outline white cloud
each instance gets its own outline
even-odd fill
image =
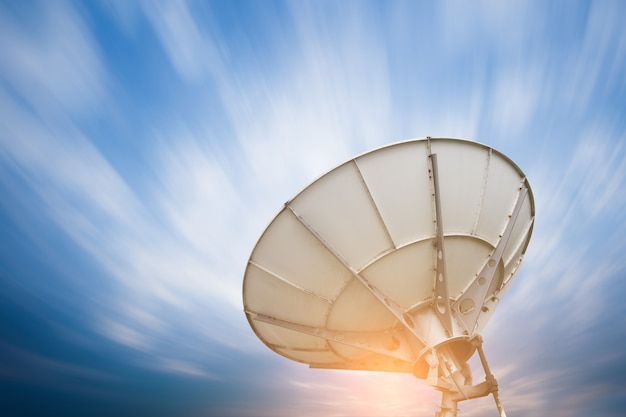
[[[140,331],[118,321],[114,321],[109,319],[104,319],[98,326],[99,330],[106,336],[114,341],[126,346],[145,351],[151,351],[154,341],[144,333],[146,331]]]
[[[208,76],[222,77],[223,65],[219,51],[209,37],[198,26],[187,3],[183,1],[147,1],[143,3],[144,11],[152,24],[164,47],[172,63],[181,76],[188,81],[199,81]]]
[[[623,208],[626,204],[626,197],[622,191],[626,182],[626,163],[624,159],[626,152],[622,144],[626,142],[626,136],[621,133],[615,133],[606,128],[591,128],[587,131],[583,132],[583,136],[577,145],[576,151],[565,176],[569,182],[574,183],[578,189],[578,194],[575,201],[585,208],[588,214],[594,217],[619,208]]]
[[[160,357],[170,354],[167,341],[179,330],[186,329],[193,335],[189,343],[199,350],[212,343],[238,345],[229,336],[227,323],[242,324],[233,318],[240,308],[240,276],[233,277],[231,254],[221,245],[235,223],[234,195],[226,177],[217,164],[183,145],[172,145],[175,151],[168,160],[159,161],[166,177],[145,186],[162,193],[141,193],[149,200],[142,200],[93,143],[74,123],[103,98],[106,76],[95,45],[79,14],[63,2],[41,9],[42,26],[37,33],[27,32],[10,19],[2,18],[0,43],[1,77],[11,86],[0,91],[0,108],[4,117],[0,121],[0,156],[6,165],[23,178],[41,200],[35,215],[49,218],[102,267],[115,284],[107,291],[90,291],[66,306],[94,321],[95,330],[123,345]],[[207,61],[193,62],[198,47],[198,35],[186,19],[191,19],[184,4],[170,3],[160,6],[174,8],[173,14],[163,10],[161,29],[175,38],[166,40],[169,50],[184,75],[195,76]],[[193,369],[171,357],[165,369],[190,373]],[[65,284],[81,291],[83,278],[69,275]],[[159,215],[150,204],[157,200],[165,210],[167,222],[159,223]],[[191,50],[182,50],[180,42],[192,42]]]
[[[586,14],[586,24],[584,28],[584,36],[581,43],[575,45],[565,60],[562,71],[559,75],[562,86],[556,93],[562,100],[563,105],[573,109],[575,113],[574,117],[584,117],[584,113],[593,111],[592,107],[598,98],[602,101],[613,92],[626,87],[623,74],[626,69],[626,33],[623,28],[624,3],[619,1],[592,2]]]
[[[390,136],[392,113],[386,53],[374,28],[338,6],[338,12],[346,15],[347,20],[340,27],[316,27],[311,18],[315,11],[298,3],[291,10],[297,36],[290,40],[290,56],[274,70],[278,75],[259,73],[249,76],[245,74],[238,80],[240,88],[230,88],[225,82],[221,87],[223,102],[228,111],[246,162],[259,185],[265,187],[277,210],[279,204],[285,201],[315,178],[358,153],[386,143],[403,139]],[[340,30],[341,34],[331,39],[323,35],[328,31]]]
[[[79,282],[86,278],[67,276],[66,286],[92,289],[63,308],[81,312],[87,322],[92,319],[95,331],[120,344],[138,350],[158,359],[167,358],[168,362],[159,369],[207,377],[207,373],[177,360],[176,355],[184,355],[197,363],[206,362],[206,346],[228,346],[236,350],[249,349],[238,335],[247,327],[241,307],[241,276],[252,238],[235,232],[250,222],[241,216],[242,204],[228,176],[217,161],[199,145],[202,139],[170,137],[154,168],[162,175],[144,186],[153,191],[142,201],[93,144],[70,126],[46,126],[20,108],[19,104],[4,95],[0,98],[0,108],[7,117],[0,125],[0,149],[3,161],[25,178],[44,204],[38,208],[38,216],[48,216],[114,280],[110,290],[98,291]],[[172,351],[181,331],[186,334],[186,351]],[[154,366],[147,360],[144,366]]]
[[[164,142],[168,144],[159,153],[158,169],[161,182],[158,200],[166,218],[170,225],[199,252],[208,257],[227,248],[221,239],[232,232],[238,221],[246,221],[239,218],[237,208],[242,206],[242,196],[239,195],[233,180],[203,143],[207,141],[207,137],[195,137],[192,133],[184,131],[173,135]]]
[[[491,106],[490,115],[494,129],[498,137],[503,138],[516,137],[521,131],[527,131],[533,121],[541,103],[541,99],[545,84],[540,71],[531,69],[521,70],[505,70],[495,78],[490,102]]]
[[[468,4],[462,1],[454,0],[448,0],[438,3],[442,23],[443,35],[447,46],[455,51],[466,50],[476,50],[473,46],[477,42],[505,53],[520,53],[523,47],[533,42],[538,33],[542,28],[542,13],[537,13],[536,5],[527,1],[512,1],[505,4],[496,0],[483,0]]]
[[[97,48],[89,32],[80,16],[64,2],[43,3],[44,7],[38,10],[39,23],[35,30],[29,31],[19,26],[4,13],[0,13],[0,76],[21,94],[23,98],[45,115],[50,113],[54,117],[60,116],[57,107],[61,106],[63,110],[80,115],[87,108],[93,108],[106,97],[106,72],[102,65]]]
[[[187,375],[200,378],[218,380],[222,378],[208,372],[194,364],[183,360],[175,359],[164,358],[159,360],[157,366],[164,370],[168,372],[173,372],[179,374]]]
[[[138,20],[141,15],[140,10],[141,5],[136,2],[131,2],[124,0],[100,0],[101,3],[105,9],[117,22],[126,33],[131,35],[135,34],[135,26]]]
[[[1,131],[0,142],[7,163],[13,163],[22,168],[42,198],[49,201],[50,205],[63,204],[70,199],[79,199],[80,203],[71,203],[52,211],[57,216],[71,216],[73,210],[78,217],[82,209],[87,208],[101,216],[129,227],[136,222],[140,205],[125,182],[100,153],[93,144],[71,125],[60,126],[46,125],[20,107],[18,103],[0,92],[0,107],[6,117],[0,124]]]

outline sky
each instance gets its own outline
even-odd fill
[[[484,331],[484,349],[500,389],[500,398],[509,416],[622,416],[626,405],[626,127],[626,3],[622,1],[314,1],[27,1],[0,1],[0,411],[5,416],[217,416],[234,417],[433,416],[441,395],[413,375],[350,371],[313,370],[275,354],[256,338],[244,317],[241,291],[244,269],[256,241],[282,204],[319,176],[356,155],[398,141],[429,136],[473,139],[505,153],[527,174],[537,208],[533,234],[519,275]],[[498,416],[491,397],[460,403],[460,416]]]

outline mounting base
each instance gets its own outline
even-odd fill
[[[470,340],[478,352],[485,374],[485,381],[476,385],[472,385],[472,381],[471,372],[466,362],[462,367],[455,369],[454,365],[446,355],[437,353],[430,361],[431,366],[427,380],[428,383],[436,389],[442,392],[442,398],[440,407],[440,411],[435,413],[435,417],[457,417],[458,407],[458,402],[471,399],[483,397],[492,394],[501,417],[507,417],[499,399],[497,382],[490,370],[482,348],[482,338],[478,336]]]

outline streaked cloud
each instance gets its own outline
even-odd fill
[[[182,78],[188,81],[201,81],[204,77],[212,75],[221,77],[224,69],[218,50],[208,35],[197,24],[190,9],[191,5],[185,2],[157,1],[157,2],[148,1],[143,3],[143,10],[155,29],[156,33],[160,39],[170,60]]]
[[[97,107],[106,95],[107,76],[101,60],[99,50],[79,13],[67,3],[59,2],[54,5],[42,1],[34,14],[39,23],[27,29],[28,25],[21,25],[6,13],[0,14],[0,70],[5,88],[14,89],[32,106],[44,117],[58,117],[59,107],[64,111],[79,115],[87,108]],[[26,20],[27,16],[21,16],[20,20]]]

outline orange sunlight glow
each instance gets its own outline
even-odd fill
[[[422,381],[409,374],[380,372],[358,371],[308,370],[310,377],[291,382],[302,394],[298,408],[298,414],[303,417],[322,415],[326,417],[353,416],[423,416],[432,415],[438,408],[440,400],[440,394]]]

